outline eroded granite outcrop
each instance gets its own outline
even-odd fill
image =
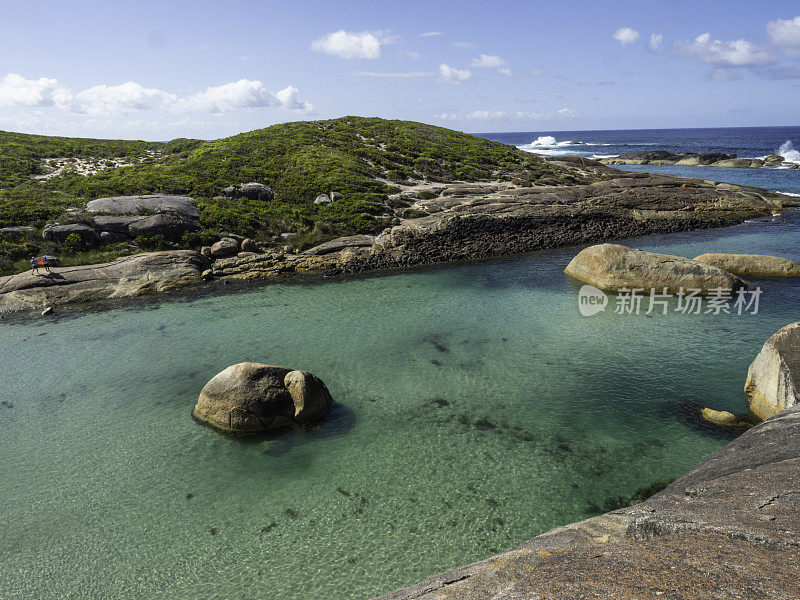
[[[653,289],[660,292],[665,289],[671,293],[687,292],[691,290],[698,290],[702,294],[708,294],[720,289],[732,291],[746,287],[745,282],[738,277],[715,266],[683,257],[649,252],[617,244],[606,243],[591,246],[584,249],[572,259],[564,271],[567,275],[606,291],[617,291],[623,289]]]
[[[800,321],[784,327],[768,339],[759,353],[749,367],[744,390],[748,397],[751,413],[762,420],[800,403]]]
[[[325,384],[313,374],[303,371],[251,362],[246,362],[229,366],[211,379],[202,389],[192,414],[198,420],[226,433],[241,434],[255,433],[294,422],[306,424],[320,420],[330,411],[333,401]]]
[[[697,256],[693,260],[715,266],[728,272],[743,277],[800,277],[800,264],[790,259],[766,255],[718,253],[708,253]]]
[[[221,257],[204,248],[206,258],[215,259],[205,278],[266,279],[306,274],[321,275],[351,274],[456,261],[489,259],[562,246],[593,243],[651,233],[665,233],[735,224],[754,217],[770,215],[799,204],[788,196],[752,187],[685,178],[618,171],[594,161],[575,157],[561,157],[548,161],[569,170],[576,180],[594,179],[594,183],[579,185],[524,187],[512,181],[436,183],[425,182],[402,186],[388,201],[395,225],[374,236],[346,236],[300,252],[290,248],[255,253],[252,247]],[[98,215],[94,219],[110,232],[130,231],[133,219],[145,218],[123,214]],[[139,198],[110,199],[97,210],[121,212],[139,209]],[[178,199],[165,197],[173,208]]]
[[[0,277],[0,314],[19,311],[41,310],[43,306],[60,305],[132,297],[159,292],[170,291],[189,284],[201,282],[201,272],[209,266],[208,260],[197,252],[186,250],[147,253],[123,257],[109,263],[59,268],[51,273],[33,274],[27,271],[16,275]]]
[[[602,600],[695,600],[699,599],[784,600],[800,598],[800,406],[795,406],[763,422],[699,464],[696,468],[645,502],[547,532],[517,547],[480,562],[437,575],[418,584],[380,596],[380,600],[556,600],[579,598]]]

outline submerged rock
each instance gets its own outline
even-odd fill
[[[697,289],[706,294],[717,288],[734,290],[746,287],[746,283],[738,277],[714,266],[684,257],[648,252],[616,244],[599,244],[584,249],[569,263],[564,272],[568,275],[607,291],[617,291],[624,288],[643,288],[647,290],[654,288],[660,293],[664,287],[672,293]]]
[[[311,373],[257,363],[246,362],[233,365],[225,369],[210,380],[201,391],[193,413],[195,418],[217,429],[230,433],[253,433],[295,422],[306,424],[320,420],[328,413],[332,405],[332,398],[324,383]]]
[[[721,411],[708,408],[703,408],[701,412],[703,419],[713,424],[721,426],[740,426],[742,423],[737,416],[727,411]]]
[[[715,266],[728,272],[743,277],[800,277],[800,264],[792,260],[768,255],[709,253],[695,257],[694,260]]]
[[[800,321],[784,327],[768,339],[755,359],[749,367],[744,390],[748,397],[751,412],[760,419],[765,419],[799,403],[800,391],[797,386],[800,381]]]

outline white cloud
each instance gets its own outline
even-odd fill
[[[210,112],[214,113],[225,112],[237,109],[281,106],[285,109],[310,111],[314,108],[309,103],[297,101],[297,89],[291,85],[275,93],[269,92],[261,81],[242,79],[237,81],[218,86],[210,87],[203,91],[179,100],[176,110],[183,111]]]
[[[468,70],[464,70],[453,68],[443,62],[439,67],[438,71],[439,79],[444,82],[457,84],[466,82],[472,80],[472,73]]]
[[[430,37],[441,36],[445,34],[443,32],[435,31],[430,31],[419,34],[418,38],[419,37]]]
[[[298,100],[298,89],[290,85],[274,93],[267,90],[262,82],[244,79],[218,86],[210,87],[203,91],[183,97],[155,88],[146,88],[134,81],[118,85],[96,85],[74,94],[55,79],[41,78],[37,80],[29,80],[17,74],[9,74],[0,80],[0,106],[41,107],[54,107],[77,114],[90,115],[115,115],[138,111],[199,112],[220,113],[238,109],[264,107],[277,107],[294,111],[310,112],[314,109],[310,103]]]
[[[39,107],[54,106],[65,107],[72,99],[72,94],[68,89],[61,86],[57,79],[41,77],[37,80],[25,78],[19,74],[9,73],[0,82],[0,106],[18,106]]]
[[[545,71],[541,69],[535,69],[530,72],[530,75],[534,77],[543,76],[545,73]]]
[[[571,109],[565,107],[556,111],[556,116],[563,118],[579,118],[580,116],[579,114]]]
[[[476,121],[515,121],[534,120],[538,121],[571,118],[578,118],[579,114],[567,108],[563,108],[554,112],[543,112],[523,111],[509,112],[501,110],[475,110],[466,114],[463,118],[454,113],[445,113],[433,116],[437,119],[449,121],[461,120]]]
[[[763,65],[772,62],[770,55],[764,50],[744,39],[729,41],[712,40],[709,32],[698,36],[692,41],[677,41],[674,48],[677,54],[700,60],[709,64],[732,67],[741,66]]]
[[[404,56],[406,56],[414,60],[419,60],[421,57],[420,53],[419,53],[415,51],[406,50],[402,50],[398,53]]]
[[[475,46],[475,44],[471,42],[456,41],[458,42],[453,42],[453,46],[459,49],[469,49]]]
[[[98,85],[82,91],[76,94],[72,103],[72,110],[77,113],[94,115],[103,114],[120,114],[135,110],[150,110],[157,109],[174,104],[178,100],[177,96],[155,88],[146,88],[134,82],[128,82],[117,86]]]
[[[363,32],[357,33],[341,30],[328,34],[312,42],[311,46],[312,50],[334,56],[347,59],[378,59],[381,55],[381,42],[375,34],[370,32]]]
[[[490,68],[498,68],[506,66],[506,61],[499,56],[493,55],[480,54],[478,57],[474,58],[470,61],[469,65],[473,67]]]
[[[480,120],[484,121],[493,120],[501,120],[507,118],[507,113],[504,111],[494,110],[496,111],[488,110],[476,110],[468,114],[466,118],[470,120]]]
[[[436,72],[417,71],[403,72],[381,72],[359,71],[350,73],[351,76],[360,77],[387,78],[411,79],[426,78],[436,76]]]
[[[800,15],[794,18],[785,20],[779,19],[774,21],[768,22],[766,27],[769,38],[774,44],[793,56],[800,56]]]
[[[511,69],[505,67],[497,69],[498,73],[502,74],[502,75],[510,77],[513,76]]]
[[[639,33],[635,30],[628,27],[624,27],[619,29],[612,34],[612,38],[618,41],[623,45],[631,44],[637,41],[640,37]]]
[[[653,33],[650,37],[649,47],[653,50],[658,50],[662,46],[663,40],[663,35]]]
[[[295,87],[290,85],[274,93],[275,97],[283,108],[287,110],[293,110],[305,112],[310,112],[314,109],[313,105],[307,102],[298,100],[298,89]]]

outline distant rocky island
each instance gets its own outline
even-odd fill
[[[286,278],[301,275],[337,275],[513,255],[552,247],[602,241],[641,234],[723,226],[775,213],[798,203],[788,196],[751,187],[668,176],[617,171],[596,161],[574,157],[540,157],[497,142],[422,123],[355,117],[285,124],[210,142],[182,139],[164,143],[93,140],[0,133],[0,150],[6,153],[0,165],[0,274],[0,312],[44,310],[53,306],[139,296],[217,280]],[[48,255],[59,267],[51,276],[29,273],[31,256]],[[81,168],[64,167],[70,155]]]
[[[787,163],[783,156],[775,154],[768,155],[763,158],[739,158],[736,154],[716,153],[674,153],[663,150],[637,152],[599,159],[605,165],[643,165],[647,164],[658,165],[705,166],[739,168],[779,167],[793,169],[800,169],[800,163]]]

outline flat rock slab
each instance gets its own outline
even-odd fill
[[[0,313],[35,310],[47,306],[139,296],[150,293],[168,291],[188,284],[201,282],[201,272],[207,268],[210,261],[197,252],[186,250],[146,253],[123,257],[109,263],[60,268],[49,274],[33,274],[26,272],[0,278]]]
[[[696,257],[692,260],[698,261],[715,266],[728,272],[741,277],[800,277],[800,264],[790,259],[766,255],[746,254],[708,253]]]
[[[655,289],[660,293],[664,287],[671,293],[696,289],[706,295],[716,289],[738,290],[746,286],[745,282],[736,276],[711,265],[683,257],[648,252],[616,244],[598,244],[584,249],[569,263],[564,272],[570,276],[604,290],[613,291],[624,289]]]
[[[90,212],[98,212],[116,215],[135,215],[150,212],[156,213],[163,212],[169,212],[181,214],[185,216],[197,219],[201,215],[198,207],[194,205],[192,198],[186,196],[168,195],[141,195],[139,196],[124,196],[100,198],[88,202],[86,209]]]
[[[683,477],[643,503],[547,532],[513,549],[480,562],[437,575],[415,585],[380,596],[380,600],[562,600],[583,598],[597,600],[729,600],[800,599],[800,443],[800,407],[794,407],[753,428],[707,459]]]
[[[317,255],[321,255],[339,251],[346,248],[359,247],[365,247],[372,246],[375,240],[374,236],[362,235],[355,235],[353,236],[341,237],[319,245],[305,251],[304,254]]]

